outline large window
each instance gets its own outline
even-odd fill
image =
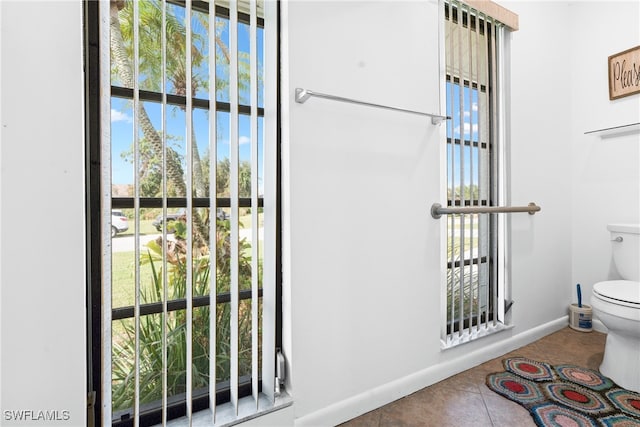
[[[446,96],[447,115],[451,117],[447,124],[447,205],[459,207],[496,206],[502,202],[504,190],[502,170],[504,166],[500,126],[500,89],[500,58],[502,46],[502,24],[456,0],[445,3],[445,22]],[[445,346],[453,346],[500,329],[503,325],[504,310],[504,265],[502,258],[504,248],[503,219],[491,214],[448,214],[447,219],[447,241],[446,321],[442,329]]]
[[[101,21],[89,38],[99,42],[99,65],[94,60],[93,79],[89,77],[89,92],[99,96],[99,114],[89,121],[100,132],[90,137],[90,166],[90,183],[92,300],[93,390],[97,390],[98,425],[152,425],[199,413],[211,420],[224,402],[238,415],[241,399],[252,398],[254,411],[274,400],[275,384],[274,361],[277,344],[278,280],[277,204],[276,71],[277,4],[272,1],[245,1],[114,0],[87,3],[87,14]]]

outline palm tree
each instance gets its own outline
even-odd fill
[[[125,23],[126,29],[131,30],[132,20],[125,19],[121,22],[119,12],[125,9],[125,18],[132,8],[131,3],[123,0],[111,0],[110,7],[110,46],[114,71],[124,87],[134,87],[134,80],[131,59],[133,55],[129,52],[123,36],[122,23]],[[179,156],[172,148],[166,147],[166,175],[177,196],[187,197],[184,173]],[[163,151],[162,139],[153,125],[143,105],[139,105],[138,113],[139,123],[145,139],[150,145],[156,156],[161,158]],[[208,231],[199,215],[195,212],[192,219],[195,232],[195,240],[198,247],[203,246],[208,239]],[[140,2],[142,21],[149,23],[158,17],[158,8],[153,2]],[[167,31],[171,31],[167,38],[173,40],[181,40],[180,33],[184,34],[184,29],[179,23],[177,19],[167,14]],[[161,66],[145,62],[144,70],[148,81],[159,81],[150,77],[157,76]],[[167,52],[167,58],[173,58],[167,61],[167,70],[171,64],[175,71],[180,69],[179,62],[173,61],[180,56],[175,52]],[[183,82],[179,72],[171,73],[166,73],[175,80],[174,84]],[[140,43],[142,47],[150,48],[149,43]],[[200,164],[198,161],[199,175],[202,179]],[[129,40],[133,31],[127,32]],[[193,55],[198,60],[202,55]],[[155,55],[145,55],[146,59]],[[155,57],[159,56],[156,50]]]
[[[192,91],[187,95],[186,50],[186,30],[183,23],[179,21],[175,15],[170,13],[166,14],[166,25],[162,20],[162,3],[155,1],[145,1],[139,3],[140,26],[139,30],[140,40],[139,46],[140,52],[140,72],[144,77],[142,84],[144,88],[157,92],[161,91],[162,72],[163,66],[161,60],[162,38],[159,34],[165,26],[167,39],[166,48],[166,61],[167,77],[173,87],[176,94],[182,96],[194,96],[200,87],[206,87],[209,83],[195,72],[207,58],[202,52],[203,48],[195,48],[198,44],[202,45],[204,40],[198,33],[192,31],[192,42],[191,57],[193,74],[191,84]],[[133,58],[133,7],[131,1],[125,3],[119,13],[121,29],[129,58]],[[206,197],[206,188],[195,131],[192,131],[192,162],[196,197]],[[184,112],[187,107],[180,107]]]

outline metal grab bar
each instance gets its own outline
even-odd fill
[[[434,203],[431,208],[431,214],[434,219],[439,219],[442,215],[449,214],[465,214],[488,213],[509,213],[526,212],[532,215],[541,210],[541,207],[536,205],[533,201],[526,206],[506,206],[502,207],[498,206],[487,206],[455,207],[444,207],[438,203]]]
[[[333,95],[325,94],[301,88],[295,88],[295,102],[300,103],[305,103],[311,96],[342,102],[350,103],[396,111],[421,115],[430,117],[432,124],[436,125],[445,120],[451,119],[451,117],[433,114],[396,107],[372,103]]]

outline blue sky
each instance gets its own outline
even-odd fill
[[[465,86],[462,95],[462,108],[461,110],[460,87],[458,84],[453,84],[448,81],[446,85],[447,97],[447,115],[453,118],[446,122],[447,128],[447,137],[458,139],[462,137],[466,140],[478,141],[478,93],[476,89],[471,89]],[[447,145],[447,156],[449,165],[451,164],[451,158],[453,154],[455,160],[453,172],[453,187],[460,187],[461,177],[461,171],[460,162],[461,150],[464,155],[464,166],[463,177],[465,186],[471,184],[473,179],[473,184],[477,185],[479,180],[478,167],[478,149],[467,146],[462,151],[460,145]],[[448,173],[449,186],[452,186],[451,177],[451,170],[449,166]],[[473,178],[471,173],[473,168]]]
[[[133,139],[133,101],[112,97],[111,102],[112,175],[112,184],[134,184],[134,167],[130,160],[123,159],[121,153],[131,151]],[[166,124],[169,145],[181,154],[185,154],[186,135],[186,113],[176,106],[168,106],[166,113]],[[209,114],[207,110],[193,109],[193,126],[195,138],[201,157],[209,152]],[[217,112],[217,160],[230,156],[229,132],[230,126],[230,113]],[[239,159],[249,161],[251,148],[250,139],[250,116],[240,115],[238,124],[239,146]],[[158,132],[162,127],[161,103],[143,102],[144,107],[150,119]],[[238,24],[238,50],[249,54],[249,27],[244,24]],[[261,70],[263,62],[263,32],[258,28],[258,63]],[[206,30],[194,16],[192,20],[193,31],[207,40]],[[263,137],[262,118],[258,118],[258,147],[261,165]],[[219,36],[228,47],[229,34],[228,21],[216,19],[224,24]],[[217,91],[217,101],[229,102],[228,89]],[[194,70],[194,73],[208,78],[208,68],[205,60],[204,65]],[[199,87],[196,97],[208,99],[208,89]],[[173,11],[178,18],[184,19],[183,8],[176,7]],[[249,92],[245,89],[240,92],[239,96],[248,102]],[[260,83],[258,105],[263,106],[262,88]],[[218,64],[216,72],[219,76],[224,74],[224,68]],[[209,49],[208,42],[201,47],[204,54],[208,55]],[[167,91],[172,94],[173,89],[168,82]],[[258,175],[262,176],[262,166]]]

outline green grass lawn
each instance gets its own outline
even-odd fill
[[[115,252],[112,256],[112,307],[122,307],[134,305],[135,299],[135,254],[132,250],[131,252]],[[147,263],[140,264],[140,286],[142,292],[151,292],[153,284],[151,266]],[[146,256],[146,253],[142,254]]]
[[[151,234],[157,234],[158,232],[152,224],[152,220],[140,220],[140,235]],[[125,236],[134,234],[134,221],[129,218],[129,229],[125,232],[117,234],[120,235]]]
[[[135,254],[132,250],[131,252],[114,252],[112,258],[112,307],[124,307],[134,305],[135,299]],[[140,283],[141,293],[146,293],[150,295],[153,288],[152,269],[148,262],[140,263]],[[140,219],[140,235],[147,235],[158,234],[158,232],[152,224],[153,219]],[[247,213],[240,216],[239,219],[241,229],[251,229],[251,213]],[[133,236],[135,225],[133,220],[129,218],[129,229],[123,233],[119,233],[119,236]],[[259,228],[263,227],[264,214],[260,213],[258,217]],[[263,243],[261,239],[259,248],[260,258],[263,256]],[[141,250],[141,256],[145,257],[147,254],[144,246]],[[243,209],[239,213],[244,213],[247,211]],[[145,302],[155,302],[155,298],[154,300]]]

